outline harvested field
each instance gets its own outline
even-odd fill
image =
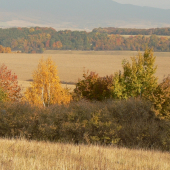
[[[71,87],[73,89],[75,85],[71,85],[78,81],[78,78],[82,78],[83,72],[85,70],[93,71],[97,72],[101,76],[109,75],[114,73],[114,72],[122,69],[121,63],[124,58],[130,60],[130,57],[135,55],[138,53],[135,51],[47,51],[43,54],[22,54],[24,53],[18,54],[8,54],[0,53],[0,64],[4,63],[4,64],[8,66],[8,69],[11,69],[14,74],[18,75],[19,84],[21,84],[24,89],[29,86],[32,79],[32,75],[33,71],[37,68],[38,63],[42,56],[47,59],[50,55],[58,67],[58,74],[62,83],[65,88],[68,83],[67,87]],[[155,56],[157,56],[156,61],[156,65],[158,65],[156,76],[158,76],[160,81],[163,79],[164,75],[168,75],[170,72],[170,52],[154,52]]]

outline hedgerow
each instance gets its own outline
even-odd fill
[[[139,99],[128,99],[130,100],[97,102],[90,102],[86,101],[72,102],[67,106],[61,105],[54,105],[47,108],[40,108],[32,106],[26,103],[0,103],[0,137],[6,137],[10,138],[17,137],[23,137],[27,139],[38,140],[47,140],[56,142],[79,143],[92,144],[113,145],[129,147],[156,148],[154,149],[170,150],[170,121],[157,117],[155,112],[152,108],[152,104],[150,102]]]

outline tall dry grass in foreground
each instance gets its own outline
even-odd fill
[[[128,170],[170,170],[170,154],[167,152],[164,153],[156,151],[132,150],[123,148],[105,147],[99,146],[77,145],[55,143],[31,141],[29,142],[25,140],[14,140],[0,139],[0,169],[3,170],[117,170],[121,169]]]

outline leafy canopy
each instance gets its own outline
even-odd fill
[[[0,90],[0,102],[6,101],[7,99],[7,95],[3,89],[1,87]]]
[[[155,74],[157,68],[158,67],[154,66],[155,62],[155,58],[151,49],[147,49],[144,53],[143,56],[140,52],[136,57],[131,57],[131,64],[129,61],[125,60],[122,62],[123,72],[115,73],[113,87],[112,85],[113,98],[124,99],[126,99],[130,97],[136,97],[140,96],[149,99],[151,94],[152,94],[157,87],[158,86],[157,79],[154,74]]]
[[[9,101],[19,101],[22,97],[21,91],[21,87],[18,85],[17,76],[18,75],[12,74],[11,70],[8,70],[8,69],[6,65],[2,64],[0,67],[0,86],[4,92],[5,95],[6,93],[6,97],[7,97]]]
[[[57,68],[54,62],[49,57],[45,62],[42,57],[38,65],[38,66],[37,70],[34,71],[33,76],[33,81],[30,88],[27,88],[25,95],[26,100],[32,104],[39,105],[48,106],[56,103],[59,104],[65,104],[69,103],[71,99],[71,95],[69,93],[67,89],[63,89],[61,85],[59,77],[57,75]]]
[[[111,97],[110,87],[112,86],[113,78],[112,74],[111,76],[99,77],[99,75],[98,74],[94,72],[90,72],[90,74],[87,70],[87,73],[84,72],[82,81],[80,78],[77,84],[76,83],[76,88],[74,90],[77,96],[85,98],[91,100],[96,100],[101,101],[105,99],[107,99]]]

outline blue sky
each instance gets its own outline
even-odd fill
[[[124,4],[130,4],[142,6],[148,6],[153,7],[166,9],[170,9],[170,0],[113,0],[113,1]]]

